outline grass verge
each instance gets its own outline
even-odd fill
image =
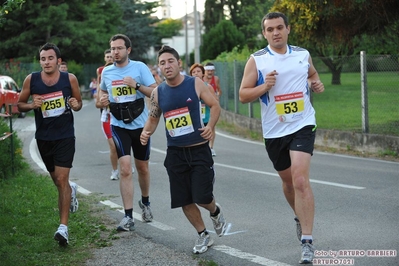
[[[111,245],[111,240],[117,238],[112,230],[106,226],[105,218],[101,214],[103,209],[98,204],[100,197],[93,195],[89,196],[79,195],[79,211],[70,215],[69,224],[69,247],[60,247],[53,237],[54,233],[59,226],[58,197],[58,191],[49,177],[37,174],[29,170],[19,173],[15,178],[0,179],[0,225],[0,256],[2,265],[83,265],[86,260],[92,256],[91,249]]]

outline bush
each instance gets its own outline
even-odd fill
[[[0,142],[0,180],[11,177],[18,172],[27,168],[27,164],[24,160],[22,152],[22,145],[21,141],[17,136],[15,131],[13,135],[1,141]],[[10,132],[9,126],[5,122],[9,120],[0,119],[0,135],[3,136],[5,132]]]

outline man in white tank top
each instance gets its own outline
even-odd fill
[[[316,93],[324,92],[324,85],[320,80],[317,72],[313,65],[311,57],[308,51],[302,48],[288,45],[287,42],[290,31],[288,20],[284,14],[277,12],[266,14],[262,21],[262,34],[268,42],[267,47],[252,54],[246,65],[239,93],[240,102],[247,103],[259,99],[261,107],[262,126],[266,149],[271,160],[283,183],[283,191],[287,201],[294,211],[298,238],[301,242],[302,248],[300,263],[307,264],[312,262],[314,255],[314,251],[312,234],[314,218],[314,198],[309,179],[310,160],[313,152],[316,127],[315,111],[312,106],[310,100],[311,90]]]

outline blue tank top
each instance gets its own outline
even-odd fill
[[[166,84],[166,82],[161,83],[158,87],[158,104],[162,110],[165,123],[165,128],[167,140],[167,146],[173,146],[182,147],[197,144],[205,141],[205,139],[200,136],[201,132],[198,129],[203,127],[203,123],[201,117],[201,103],[195,89],[195,78],[190,76],[184,76],[184,81],[176,87],[171,87]]]
[[[51,141],[67,138],[74,137],[74,120],[72,110],[67,101],[72,97],[72,90],[69,78],[69,74],[66,72],[60,72],[60,77],[57,83],[52,86],[48,86],[41,80],[41,72],[33,72],[31,75],[30,89],[31,95],[38,94],[46,97],[48,101],[43,103],[42,108],[34,109],[36,128],[35,138],[40,140]]]

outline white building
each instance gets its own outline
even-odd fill
[[[184,56],[186,53],[189,55],[194,52],[195,52],[196,48],[195,33],[196,33],[195,26],[195,14],[196,13],[192,12],[180,18],[183,24],[183,29],[179,31],[179,36],[175,36],[171,38],[165,38],[161,40],[163,45],[167,45],[174,48],[178,52],[180,56]],[[161,19],[171,18],[171,6],[169,0],[161,0]],[[201,44],[201,40],[200,36],[203,34],[202,25],[203,17],[203,13],[197,11],[198,27],[199,35],[197,38],[197,42],[198,52]],[[148,51],[148,58],[156,58],[156,51]],[[199,58],[199,54],[195,56]],[[192,61],[187,63],[193,63]],[[186,16],[187,18],[187,24],[186,21]]]

